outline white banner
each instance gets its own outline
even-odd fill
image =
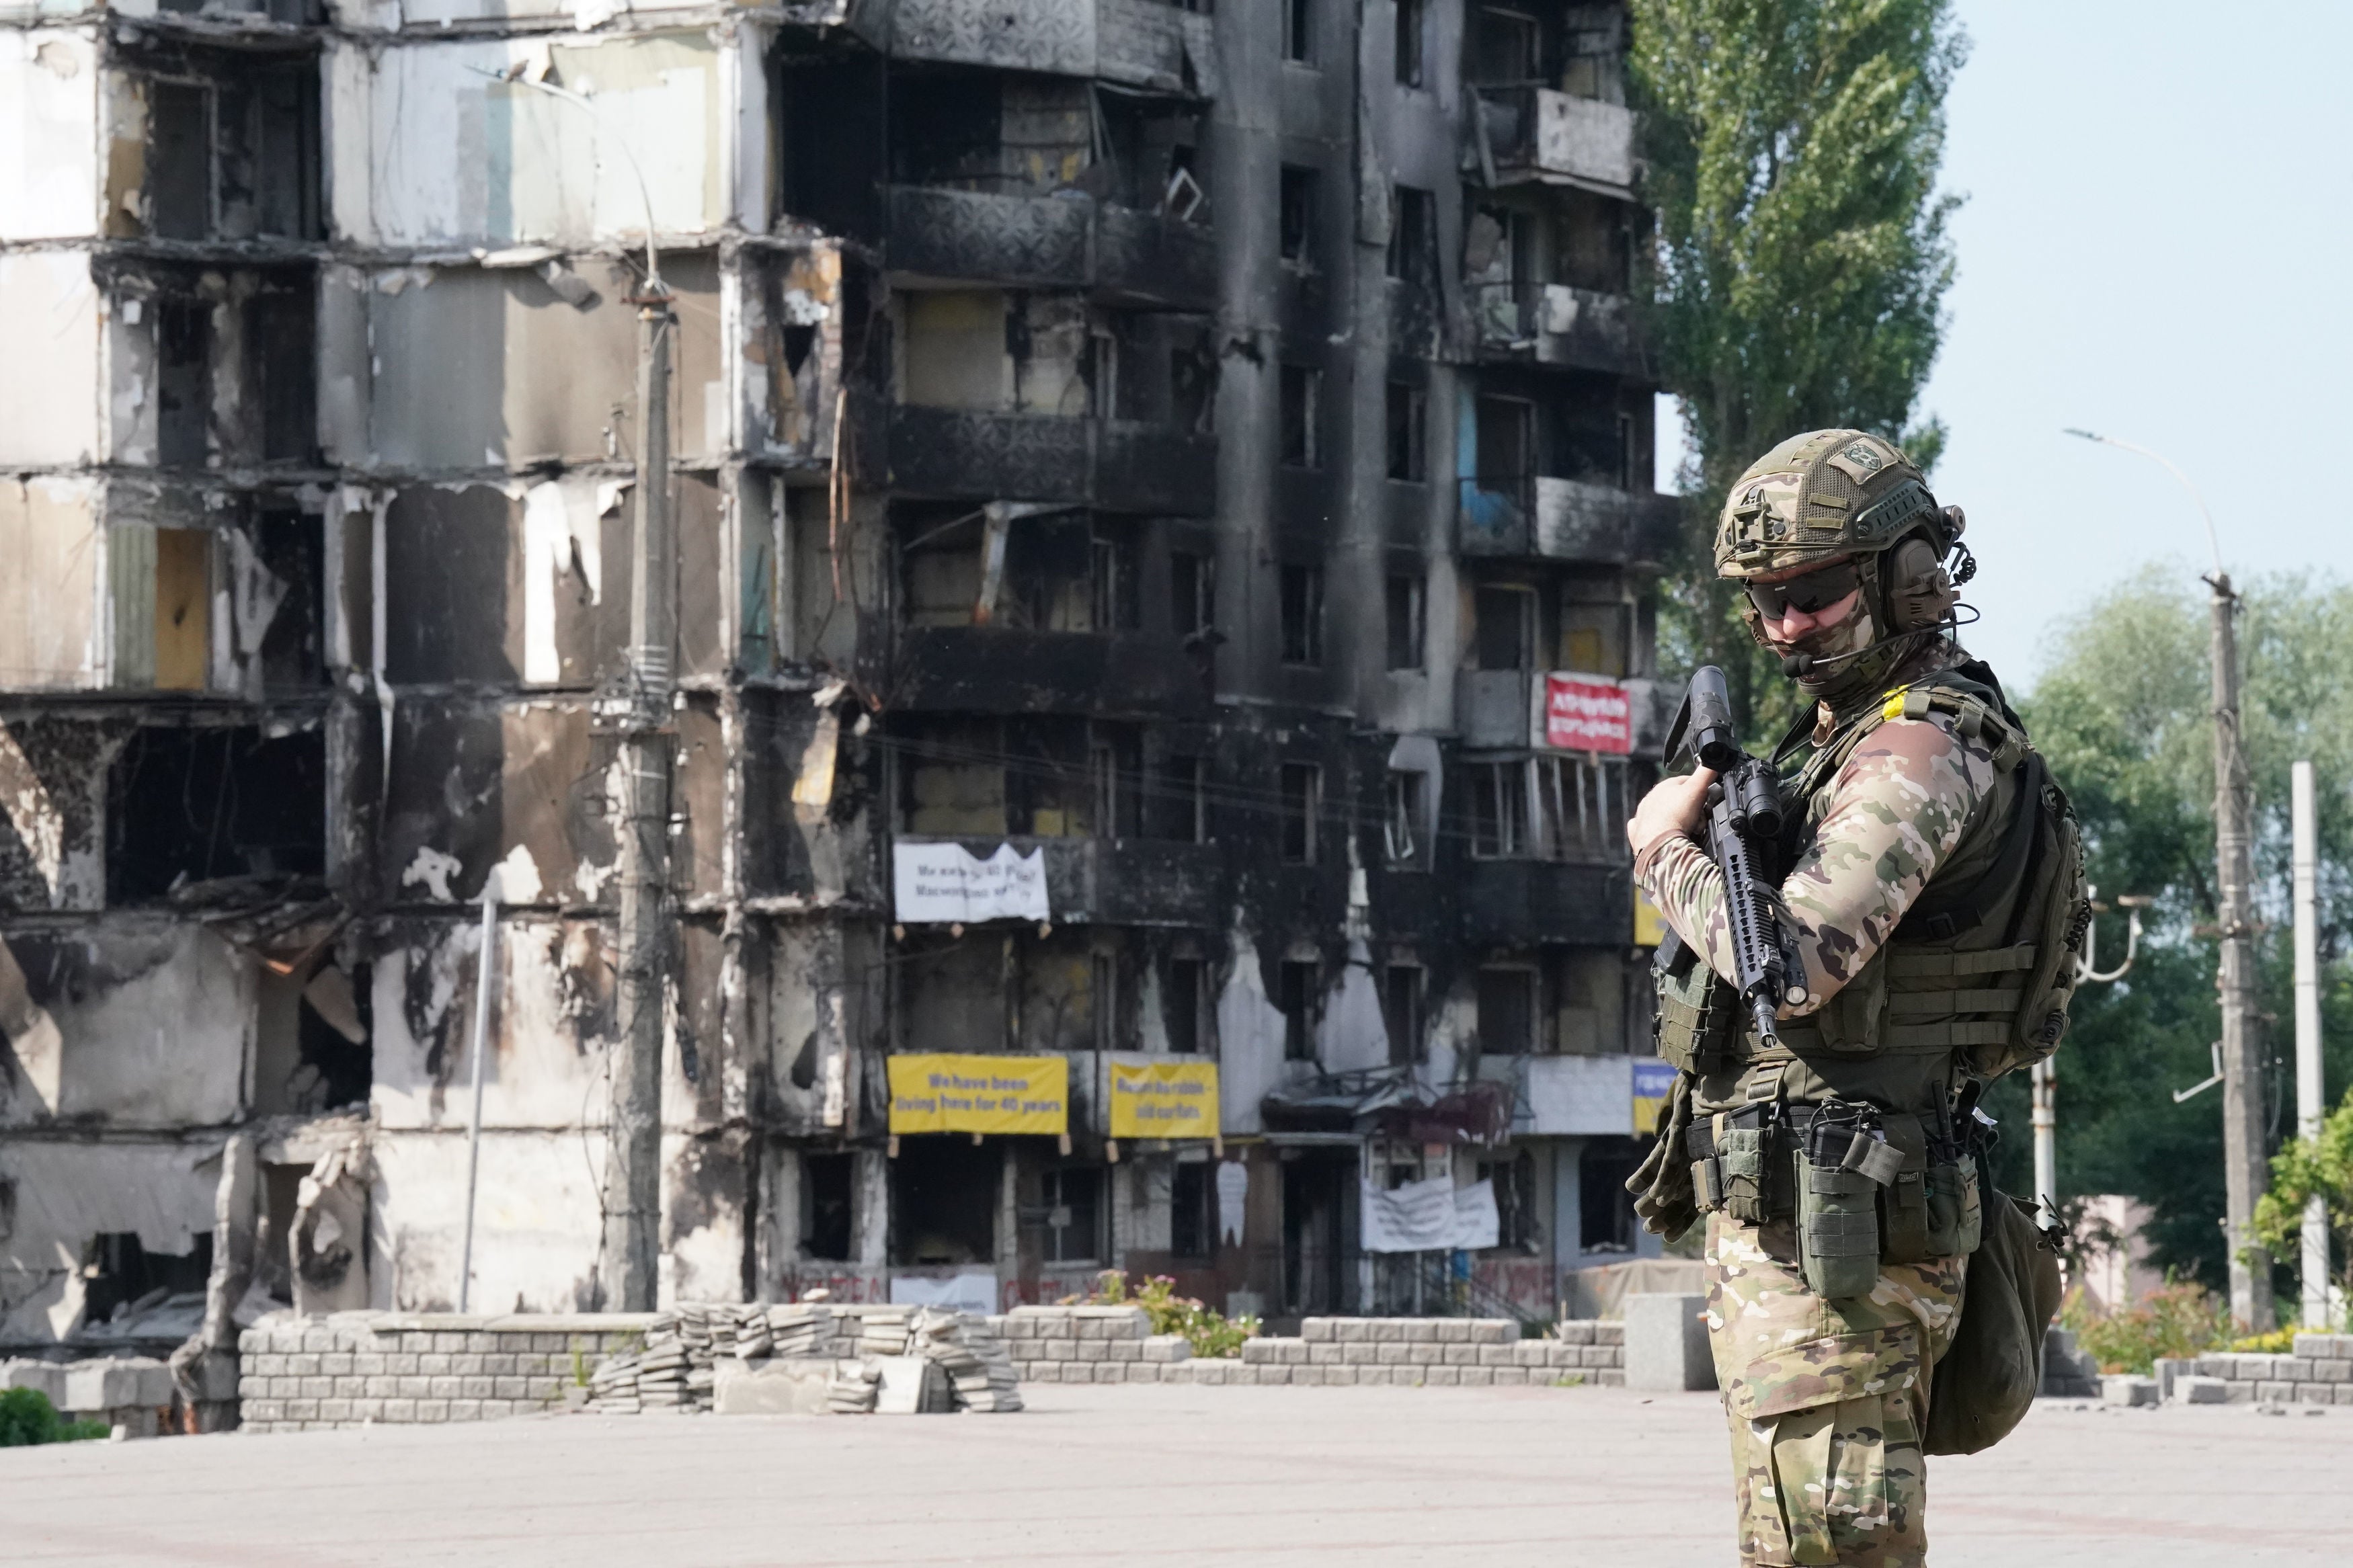
[[[1490,1248],[1499,1244],[1499,1215],[1491,1180],[1457,1189],[1451,1176],[1440,1176],[1385,1190],[1364,1186],[1362,1201],[1362,1250],[1372,1253]]]
[[[965,1272],[944,1279],[920,1276],[897,1276],[890,1280],[890,1302],[894,1305],[941,1307],[985,1316],[1000,1311],[998,1280],[994,1273]]]
[[[1500,1244],[1500,1217],[1492,1181],[1483,1180],[1455,1191],[1455,1247],[1467,1250],[1492,1248]]]
[[[1006,844],[983,861],[955,843],[897,843],[893,847],[895,920],[906,923],[974,923],[999,918],[1042,921],[1050,919],[1042,848],[1023,856]]]

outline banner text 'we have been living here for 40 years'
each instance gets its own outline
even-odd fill
[[[891,1057],[887,1062],[891,1097],[888,1128],[892,1133],[961,1132],[1059,1135],[1068,1131],[1068,1060],[1059,1056],[1010,1057],[965,1054],[920,1054]]]

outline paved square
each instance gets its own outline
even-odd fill
[[[12,1564],[237,1564],[255,1568],[434,1563],[596,1568],[599,1565],[1073,1563],[1217,1561],[1261,1564],[1730,1564],[1727,1457],[1714,1394],[1645,1396],[1616,1389],[1222,1388],[1035,1385],[1021,1415],[837,1419],[554,1416],[486,1424],[0,1450],[0,1559]],[[2012,1438],[1987,1455],[1933,1462],[1931,1530],[1936,1568],[2150,1568],[2343,1562],[2353,1538],[2353,1410],[2265,1416],[2244,1407],[2116,1411],[2046,1402]]]

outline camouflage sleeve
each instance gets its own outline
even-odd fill
[[[1856,748],[1833,781],[1818,831],[1782,886],[1807,965],[1810,1001],[1795,1014],[1812,1012],[1852,979],[1883,942],[1957,845],[1972,816],[1992,791],[1995,773],[1989,748],[1956,734],[1940,713],[1923,720],[1895,720],[1881,725]],[[1664,845],[1650,861],[1641,880],[1645,891],[1669,924],[1726,977],[1734,968],[1725,920],[1723,876],[1698,843],[1683,837]]]

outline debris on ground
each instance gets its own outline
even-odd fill
[[[830,1363],[823,1405],[829,1414],[911,1413],[946,1410],[1005,1413],[1021,1410],[1018,1373],[1000,1339],[984,1318],[940,1308],[804,1302],[786,1305],[682,1304],[655,1320],[638,1348],[609,1356],[589,1373],[587,1409],[607,1414],[634,1414],[648,1410],[710,1411],[723,1361],[761,1367],[785,1363]],[[900,1384],[892,1362],[922,1363],[904,1400],[884,1404],[885,1386]]]

